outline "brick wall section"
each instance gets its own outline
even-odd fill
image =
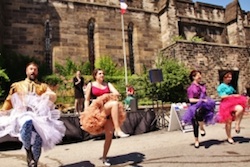
[[[29,1],[16,0],[14,1],[4,1],[5,13],[5,22],[4,43],[5,47],[15,51],[24,55],[33,56],[43,60],[44,54],[44,27],[46,6],[45,3],[33,3]]]
[[[206,83],[208,90],[208,94],[214,97],[218,97],[216,90],[216,88],[219,84],[219,70],[230,70],[239,71],[238,85],[238,89],[239,93],[243,93],[246,87],[250,82],[250,49],[246,47],[235,46],[210,43],[195,43],[183,41],[179,41],[174,44],[162,50],[162,52],[166,57],[175,58],[186,65],[189,70],[197,69],[201,71],[203,75],[203,79]]]

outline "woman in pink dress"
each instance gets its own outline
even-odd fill
[[[123,103],[119,102],[119,98],[120,94],[111,83],[104,82],[104,74],[103,70],[99,69],[95,69],[93,72],[93,77],[95,81],[88,84],[86,88],[85,101],[85,108],[84,112],[80,116],[81,128],[91,134],[95,135],[105,133],[105,139],[103,155],[102,159],[105,166],[110,166],[111,164],[107,159],[107,154],[109,150],[113,136],[113,132],[116,137],[128,137],[129,135],[124,133],[121,129],[121,125],[125,119],[126,114],[124,110]],[[93,102],[90,104],[90,100]]]
[[[217,121],[221,123],[225,123],[225,127],[227,138],[228,143],[233,144],[234,144],[234,140],[232,139],[231,132],[231,127],[232,121],[236,120],[235,121],[235,131],[236,133],[240,133],[240,123],[242,119],[243,115],[244,112],[247,105],[247,97],[237,94],[236,95],[236,90],[230,85],[232,78],[232,73],[230,72],[225,72],[223,76],[223,82],[217,87],[217,91],[219,95],[221,98],[221,102],[219,107],[219,111],[217,115]]]

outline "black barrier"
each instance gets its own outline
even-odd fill
[[[131,135],[135,135],[149,132],[157,129],[155,121],[154,122],[155,117],[155,113],[152,111],[137,111],[133,112],[127,112],[127,117],[124,123],[121,128],[124,132],[129,134]],[[79,117],[78,115],[70,114],[60,116],[60,120],[63,121],[66,128],[66,132],[61,143],[59,143],[59,145],[72,143],[84,141],[92,139],[103,139],[103,135],[94,136],[84,131],[80,128]],[[18,141],[18,139],[8,135],[0,139],[0,145],[1,149],[0,151],[16,149],[20,149],[22,145],[22,143]]]

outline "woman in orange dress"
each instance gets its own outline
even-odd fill
[[[124,110],[123,104],[120,102],[118,98],[120,95],[119,93],[111,83],[104,82],[104,74],[103,70],[99,69],[95,69],[93,72],[93,77],[95,81],[88,84],[86,88],[85,101],[85,109],[83,113],[81,113],[80,118],[81,128],[91,134],[95,135],[105,133],[105,139],[103,155],[102,159],[105,166],[110,166],[111,164],[107,159],[107,154],[111,145],[113,134],[117,137],[128,137],[129,135],[124,133],[121,129],[121,125],[125,119],[126,114]],[[90,104],[90,100],[93,102]]]

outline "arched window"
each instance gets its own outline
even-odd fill
[[[131,21],[128,25],[128,37],[129,53],[129,65],[131,72],[131,74],[134,74],[135,73],[134,60],[133,44],[133,25],[134,25]]]
[[[95,59],[95,55],[94,40],[94,34],[95,24],[95,20],[96,19],[92,18],[88,21],[88,28],[87,26],[88,34],[88,43],[89,57],[90,67],[91,69],[89,70],[93,71],[95,67],[94,68]]]
[[[49,74],[52,73],[52,61],[51,46],[51,37],[52,39],[51,31],[51,27],[50,22],[51,21],[47,20],[45,22],[45,60],[47,68],[45,69],[47,69],[47,73]]]

